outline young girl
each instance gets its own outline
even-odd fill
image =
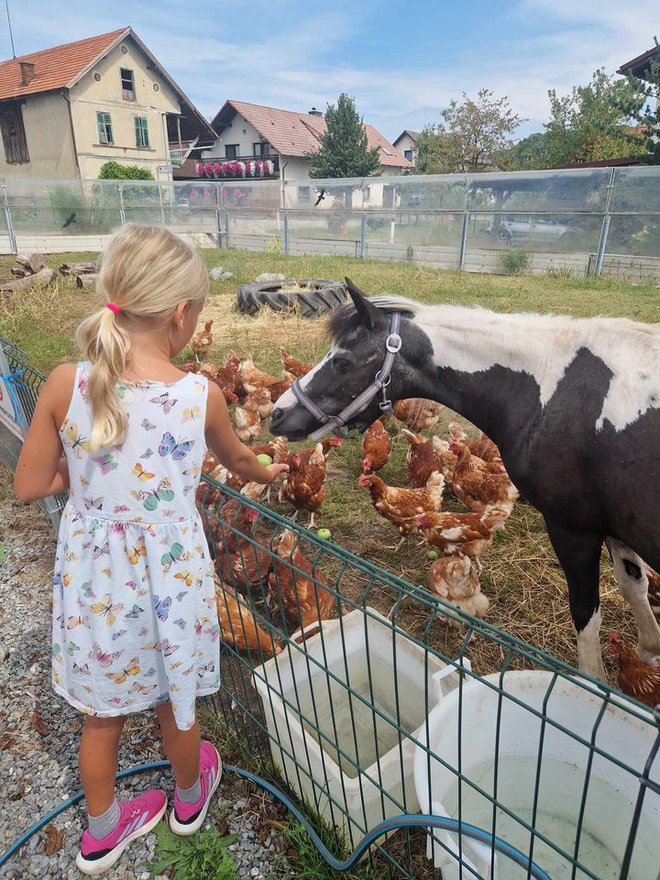
[[[254,454],[235,437],[221,390],[202,376],[183,373],[170,362],[190,341],[208,292],[208,276],[202,261],[193,249],[165,229],[129,225],[114,236],[102,260],[98,286],[107,303],[79,326],[77,338],[87,360],[54,368],[42,392],[15,473],[15,492],[26,503],[68,489],[71,494],[61,520],[54,576],[52,677],[54,690],[85,715],[78,762],[90,820],[76,862],[84,874],[99,874],[114,864],[131,841],[152,829],[166,812],[166,793],[157,789],[120,804],[114,794],[119,737],[127,714],[155,707],[176,784],[170,826],[177,834],[192,835],[202,824],[221,775],[220,757],[212,743],[201,741],[195,714],[195,697],[214,693],[219,687],[219,632],[214,594],[213,566],[194,499],[207,444],[226,467],[246,480],[270,483],[286,465],[260,466]]]

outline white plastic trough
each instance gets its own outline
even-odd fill
[[[368,830],[386,818],[419,809],[413,777],[414,743],[397,733],[398,724],[416,737],[428,711],[458,684],[458,672],[392,629],[392,623],[372,608],[353,610],[340,620],[323,621],[322,631],[306,640],[304,653],[293,647],[256,668],[253,681],[261,699],[271,739],[271,753],[274,763],[290,786],[327,821],[342,830],[353,849]],[[425,711],[425,686],[428,690],[429,709]],[[385,718],[373,713],[371,703]],[[319,737],[313,728],[318,727],[323,733]]]
[[[496,799],[519,819],[526,821],[564,852],[573,857],[590,752],[589,748],[547,722],[544,727],[536,822],[532,818],[542,723],[527,707],[537,710],[586,741],[613,757],[614,761],[594,753],[589,778],[577,859],[591,874],[579,870],[573,875],[571,862],[536,836],[531,858],[555,880],[592,876],[602,880],[618,880],[640,786],[636,775],[615,764],[617,759],[641,774],[655,741],[655,726],[650,715],[648,724],[611,703],[597,722],[604,703],[602,695],[561,678],[554,683],[551,672],[512,672],[483,679],[526,705],[520,706],[506,696],[500,701],[498,692],[477,679],[463,685],[460,728],[458,690],[450,694],[430,713],[428,731],[431,751],[456,770],[460,740],[463,776],[493,797],[498,706],[501,710]],[[458,819],[458,775],[431,757],[418,746],[415,757],[415,786],[422,811]],[[647,788],[628,880],[657,880],[660,876],[660,796]],[[491,847],[463,838],[463,861],[477,872],[459,871],[457,835],[435,831],[436,837],[456,855],[429,839],[428,855],[441,870],[443,880],[475,876],[491,880]],[[492,832],[493,803],[465,782],[461,785],[462,821]],[[495,835],[529,855],[532,834],[498,807]],[[501,854],[496,854],[494,880],[522,880],[528,873]],[[649,773],[652,781],[660,783],[660,752]],[[427,742],[425,728],[419,741]]]

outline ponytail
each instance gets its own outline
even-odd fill
[[[88,398],[93,412],[93,427],[90,440],[90,451],[122,443],[127,427],[127,417],[117,393],[117,383],[124,374],[131,346],[130,335],[119,326],[115,315],[108,307],[103,307],[81,323],[76,334],[76,340],[85,357],[92,365],[88,383]]]
[[[209,280],[204,262],[192,247],[167,229],[131,224],[124,227],[114,235],[101,259],[97,288],[108,304],[81,323],[76,334],[76,340],[85,357],[92,365],[88,383],[88,394],[94,421],[89,445],[92,451],[121,443],[127,431],[127,417],[117,392],[117,383],[125,374],[131,352],[130,328],[166,325],[180,302],[203,303],[209,291]]]

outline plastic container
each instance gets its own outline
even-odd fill
[[[353,849],[368,830],[387,817],[418,810],[413,775],[414,742],[399,733],[398,726],[414,736],[432,708],[459,683],[457,671],[395,631],[391,623],[372,608],[354,610],[339,620],[324,621],[321,632],[305,640],[305,653],[293,647],[254,669],[254,684],[261,699],[271,739],[271,757],[290,787],[329,823],[342,830]]]
[[[604,707],[603,694],[544,672],[511,672],[463,684],[460,722],[458,690],[451,693],[429,715],[428,736],[432,752],[454,769],[449,769],[418,746],[415,757],[415,784],[421,810],[458,819],[459,781],[459,741],[461,749],[461,820],[493,832],[494,805],[488,796],[498,799],[494,834],[528,855],[555,880],[592,876],[604,880],[618,880],[640,786],[636,774],[642,773],[655,741],[656,729],[650,715],[648,724],[613,704]],[[429,838],[428,855],[442,871],[443,880],[459,880],[460,876],[502,880],[522,880],[528,873],[499,853],[494,857],[495,873],[491,876],[491,847],[463,838],[463,861],[477,873],[459,869],[457,835],[435,832],[443,846]],[[628,880],[656,880],[660,863],[660,794],[647,788]],[[660,783],[660,752],[649,774],[652,780]],[[572,869],[570,858],[574,856],[591,874]],[[590,741],[610,758],[589,749]],[[584,814],[578,840],[578,828],[584,798]],[[547,716],[545,725],[532,709]],[[536,830],[534,835],[520,823],[525,822]],[[426,728],[419,739],[426,744]],[[617,765],[619,760],[634,772]],[[497,780],[493,776],[497,757]]]

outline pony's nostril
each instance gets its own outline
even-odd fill
[[[275,421],[281,417],[283,413],[283,410],[279,408],[274,408],[271,412],[271,421]]]

